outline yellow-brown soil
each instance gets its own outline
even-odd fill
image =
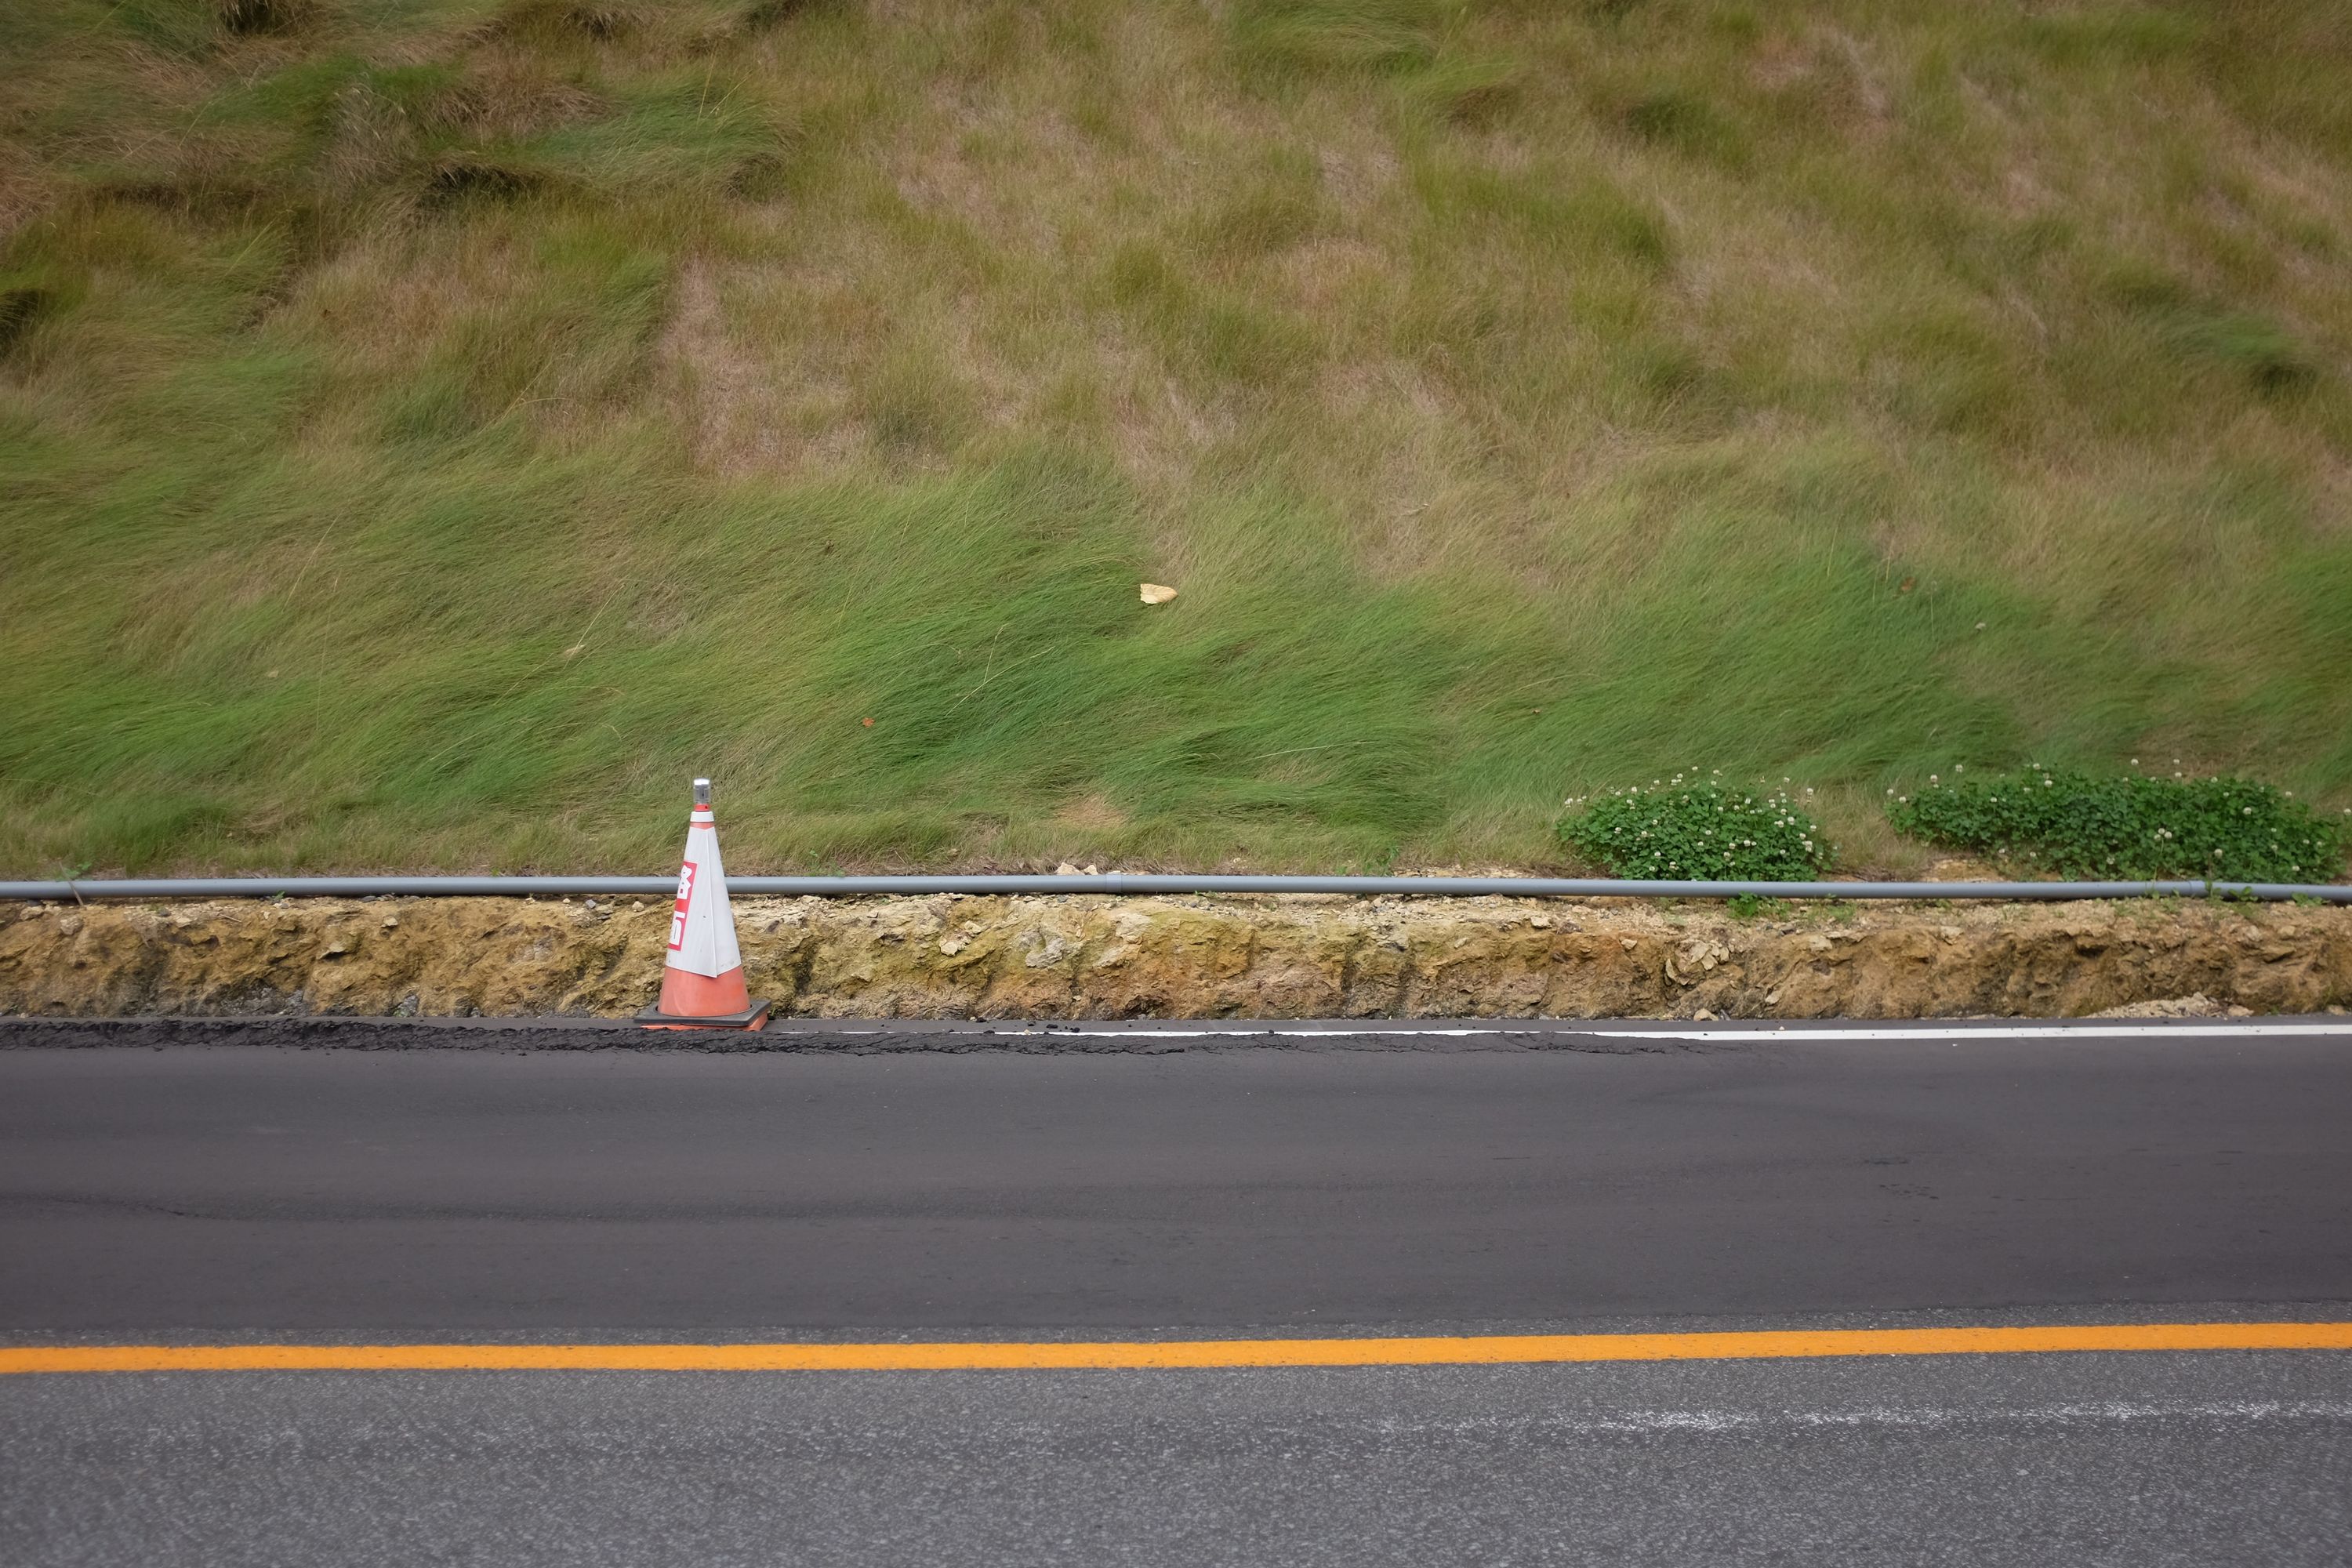
[[[1935,908],[1891,905],[1800,910],[1788,918],[1740,921],[1720,909],[1493,899],[996,898],[943,897],[865,900],[741,900],[736,909],[752,992],[775,998],[779,1012],[816,1016],[1037,1017],[1573,1016],[1893,1017],[2085,1015],[2105,1010],[2315,1012],[2352,1005],[2352,909],[2141,902]],[[455,899],[0,908],[0,1012],[58,1016],[297,1013],[465,1015],[623,1014],[656,994],[667,924],[667,902]]]

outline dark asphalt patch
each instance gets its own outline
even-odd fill
[[[688,1342],[716,1324],[928,1330],[1407,1322],[2137,1304],[2170,1321],[2170,1303],[2352,1298],[2352,1147],[2342,1136],[2352,1058],[2334,1037],[2213,1034],[2145,1038],[1778,1041],[1701,1053],[1431,1052],[1234,1048],[1171,1054],[885,1051],[91,1049],[0,1051],[0,1332],[193,1331],[238,1340],[257,1331],[467,1338],[478,1331],[662,1331]]]

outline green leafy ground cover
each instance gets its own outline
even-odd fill
[[[1605,5],[1406,0],[54,0],[0,11],[0,868],[656,868],[674,853],[687,775],[716,773],[739,868],[1095,861],[1302,868],[1559,862],[1561,799],[1684,769],[1790,780],[1852,868],[1912,864],[1879,803],[1953,758],[2111,772],[2143,750],[2278,781],[2334,812],[2352,788],[2352,26],[2341,5],[1616,0]]]
[[[2032,764],[2008,773],[1931,777],[1916,794],[1888,788],[1885,812],[1889,826],[1918,844],[1990,858],[2012,875],[2102,879],[2191,879],[2308,883],[2337,879],[2352,841],[2352,811],[2327,817],[2275,786],[2238,778],[2088,773]],[[1810,880],[1838,867],[1838,851],[1808,810],[1816,792],[1745,790],[1677,774],[1645,786],[1622,787],[1591,798],[1571,797],[1559,828],[1562,844],[1576,857],[1617,876],[1658,879]]]
[[[1887,809],[1896,829],[1937,845],[1993,857],[2022,870],[2088,879],[2166,879],[2194,878],[2296,883],[2332,880],[2340,875],[2348,837],[2347,817],[2326,819],[2273,786],[2230,777],[2189,779],[2136,774],[2094,777],[2062,770],[2031,767],[2017,772],[1933,781],[1917,794],[1899,794]]]
[[[1620,789],[1586,802],[1570,799],[1570,807],[1582,806],[1560,824],[1561,841],[1578,856],[1619,876],[1635,879],[1801,881],[1816,879],[1835,864],[1835,849],[1820,827],[1786,792],[1765,795],[1704,781],[1686,783],[1678,775],[1654,787]]]

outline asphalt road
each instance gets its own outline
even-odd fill
[[[2118,1039],[1597,1041],[1598,1049],[1250,1048],[1085,1055],[187,1049],[0,1050],[0,1331],[458,1335],[497,1331],[1228,1327],[2352,1299],[2352,1034],[2279,1038],[2207,1033]]]
[[[1953,1361],[1188,1373],[541,1374],[228,1374],[18,1379],[0,1390],[0,1551],[12,1564],[1317,1564],[1843,1563],[2118,1564],[2343,1563],[2352,1536],[2352,1372],[2340,1358],[2000,1357]]]
[[[763,1055],[557,1049],[527,1032],[435,1050],[282,1049],[260,1045],[0,1050],[0,1338],[12,1342],[1187,1336],[2352,1316],[2352,1032],[2283,1037],[2215,1028],[2127,1038],[1319,1038],[1265,1049],[1212,1038],[1044,1056],[809,1037]],[[235,1373],[0,1377],[0,1559],[11,1563],[814,1563],[2352,1562],[2352,1355],[2243,1352],[1302,1372],[717,1373]]]

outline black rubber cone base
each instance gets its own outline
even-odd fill
[[[687,1029],[690,1028],[758,1030],[764,1027],[772,1004],[769,999],[754,999],[744,1011],[727,1015],[702,1016],[667,1015],[662,1012],[657,1003],[649,1005],[635,1016],[635,1020],[642,1027],[654,1028]]]

